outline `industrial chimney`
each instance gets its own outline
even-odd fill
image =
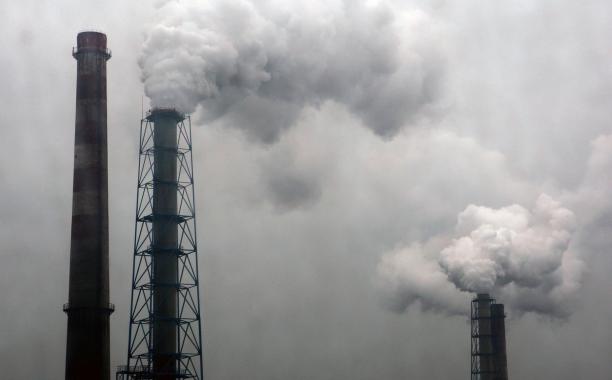
[[[189,118],[172,108],[153,109],[141,122],[140,149],[132,288],[127,365],[118,368],[117,379],[157,379],[161,380],[188,379],[202,379],[201,315],[200,310],[192,157],[191,128]]]
[[[177,350],[177,317],[178,249],[177,187],[177,123],[183,120],[184,116],[173,110],[157,110],[148,117],[154,124],[154,164],[153,209],[154,213],[152,254],[154,286],[153,303],[155,318],[153,329],[153,344],[155,348],[153,355],[153,372],[167,376],[159,376],[160,379],[175,380],[176,362],[174,354]]]
[[[106,61],[112,56],[106,46],[106,35],[98,32],[82,32],[77,35],[77,46],[73,50],[73,56],[77,62],[75,140],[69,287],[69,299],[63,308],[68,317],[65,378],[71,380],[93,379],[108,380],[110,375],[110,364],[109,317],[115,307],[109,303],[108,250],[107,110],[106,95]]]
[[[491,327],[492,343],[493,359],[495,372],[493,380],[508,380],[507,358],[506,349],[505,318],[504,304],[491,304]]]
[[[496,304],[495,300],[485,293],[480,293],[472,300],[471,307],[471,380],[508,380],[506,348],[504,304]]]

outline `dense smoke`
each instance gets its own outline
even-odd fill
[[[423,247],[416,245],[397,250],[384,256],[381,260],[378,268],[380,285],[384,287],[384,306],[398,313],[404,312],[410,305],[417,303],[425,310],[430,310],[454,315],[467,313],[469,305],[469,293],[458,290],[453,284],[449,282],[447,276],[434,260],[430,260],[423,255]]]
[[[574,213],[544,193],[538,198],[534,207],[531,211],[519,205],[514,205],[497,209],[471,205],[459,214],[455,236],[443,249],[403,249],[385,256],[378,267],[381,281],[393,309],[404,310],[417,299],[426,308],[441,309],[451,313],[458,312],[457,301],[464,302],[468,293],[489,292],[499,297],[517,312],[534,312],[562,318],[569,313],[568,304],[578,289],[582,272],[582,263],[569,249],[576,226]]]
[[[202,108],[201,117],[207,121],[223,118],[226,124],[245,130],[250,137],[267,142],[275,141],[281,131],[294,123],[305,106],[317,106],[327,101],[334,101],[345,106],[376,133],[382,136],[392,136],[404,125],[426,118],[437,107],[444,65],[437,36],[441,28],[423,11],[401,11],[384,2],[374,5],[364,1],[334,1],[296,2],[237,0],[190,1],[171,0],[162,3],[157,12],[159,19],[149,30],[139,62],[147,96],[151,99],[152,106],[173,106],[190,113]]]

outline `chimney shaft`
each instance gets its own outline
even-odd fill
[[[505,322],[504,305],[495,303],[495,299],[491,298],[487,293],[480,293],[472,300],[471,315],[471,380],[508,380],[506,351]]]
[[[480,361],[481,380],[493,380],[492,373],[494,369],[493,360],[493,351],[491,335],[492,335],[491,326],[491,305],[493,301],[488,294],[478,294],[477,297],[478,312],[477,314],[478,334]]]
[[[77,63],[76,104],[73,191],[69,290],[69,302],[63,306],[68,317],[65,379],[71,380],[92,379],[108,380],[110,376],[110,366],[109,317],[114,308],[109,302],[108,251],[107,132],[106,73],[106,62],[111,56],[106,47],[106,35],[98,32],[82,32],[77,35],[77,47],[72,51]]]
[[[203,380],[202,345],[202,334],[197,253],[191,129],[190,119],[173,108],[156,108],[149,112],[146,118],[141,121],[140,138],[140,152],[136,209],[134,255],[127,364],[118,368],[117,379],[150,379],[163,380],[188,379]]]
[[[494,380],[508,380],[507,358],[506,351],[505,317],[504,308],[504,304],[491,304],[491,320],[492,340],[492,344],[494,355],[495,375]]]
[[[153,219],[153,242],[152,246],[153,268],[153,305],[155,320],[153,324],[153,370],[159,380],[174,380],[176,376],[177,329],[179,322],[177,318],[178,274],[178,221],[177,198],[178,194],[177,173],[178,153],[177,136],[177,125],[184,117],[173,109],[157,109],[152,111],[148,119],[154,123]]]

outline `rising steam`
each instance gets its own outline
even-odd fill
[[[185,1],[173,0],[162,3],[157,12],[159,20],[148,32],[139,62],[147,96],[151,99],[152,106],[173,106],[190,113],[202,108],[202,117],[209,121],[224,117],[227,124],[244,129],[251,137],[268,142],[274,141],[282,130],[292,125],[306,106],[317,106],[326,101],[333,101],[345,106],[380,136],[392,136],[404,125],[429,115],[438,98],[444,66],[436,34],[439,29],[429,16],[421,11],[404,12],[382,2],[376,6],[362,0],[296,2],[239,0]]]
[[[415,301],[419,301],[423,307],[443,310],[450,313],[465,312],[467,308],[458,306],[457,302],[466,306],[469,293],[490,292],[499,297],[517,312],[533,312],[563,318],[569,313],[568,304],[578,289],[582,272],[582,263],[570,250],[570,245],[575,228],[575,218],[572,212],[547,195],[540,195],[532,211],[518,205],[496,209],[471,205],[459,214],[455,237],[444,247],[437,251],[430,248],[416,248],[401,249],[384,256],[378,269],[382,287],[391,308],[402,311]]]

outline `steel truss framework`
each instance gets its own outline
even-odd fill
[[[495,299],[489,298],[484,301],[476,298],[471,301],[471,380],[480,380],[487,379],[494,373],[486,370],[482,364],[482,361],[489,360],[493,353],[491,352],[486,352],[487,348],[481,347],[481,337],[490,337],[490,322],[491,320],[490,313],[486,313],[487,316],[483,316],[480,312],[479,307],[484,306],[490,309],[491,305],[495,303]],[[488,320],[489,332],[480,332],[481,322],[484,319]]]
[[[177,283],[172,285],[176,288],[177,296],[176,314],[177,351],[171,354],[175,357],[176,365],[172,374],[154,373],[153,362],[154,349],[153,334],[154,322],[157,318],[153,303],[153,291],[156,286],[154,275],[153,234],[153,221],[166,219],[169,215],[156,215],[153,209],[154,179],[154,123],[147,117],[141,121],[140,134],[140,147],[133,266],[127,365],[119,367],[116,376],[117,380],[138,379],[174,378],[203,380],[202,349],[202,333],[199,287],[193,171],[191,127],[189,116],[177,122],[177,176],[176,183],[178,206],[178,212],[175,216],[178,227],[178,246],[175,253],[178,263]],[[168,286],[168,284],[157,284],[157,286]]]

